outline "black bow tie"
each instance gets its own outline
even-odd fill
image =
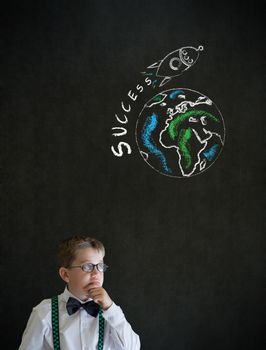
[[[77,299],[70,297],[67,302],[66,307],[68,314],[71,315],[78,311],[80,307],[82,307],[92,316],[96,318],[99,312],[99,305],[92,300],[85,303],[82,303],[77,300]]]

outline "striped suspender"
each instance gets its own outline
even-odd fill
[[[60,350],[60,345],[59,326],[59,322],[58,301],[58,296],[53,296],[51,299],[51,307],[52,313],[51,311],[52,325],[52,330],[53,338],[54,350]],[[98,350],[103,350],[104,329],[104,319],[102,313],[103,313],[101,309],[99,311],[99,325],[98,346]]]

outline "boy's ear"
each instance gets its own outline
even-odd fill
[[[59,274],[63,281],[67,283],[69,283],[69,278],[68,269],[64,267],[60,267],[59,270]]]

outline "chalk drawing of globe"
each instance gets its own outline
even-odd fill
[[[225,127],[222,115],[212,100],[206,96],[196,91],[185,88],[176,88],[161,92],[150,99],[144,106],[136,122],[135,137],[140,153],[149,166],[163,175],[181,178],[194,176],[201,173],[210,167],[215,161],[221,152],[224,145],[225,135]]]

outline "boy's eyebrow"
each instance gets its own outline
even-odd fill
[[[88,260],[83,260],[85,261],[81,261],[80,264],[87,263],[85,262],[91,263],[92,263],[92,262]],[[99,263],[103,262],[103,258],[102,261],[101,259]]]

